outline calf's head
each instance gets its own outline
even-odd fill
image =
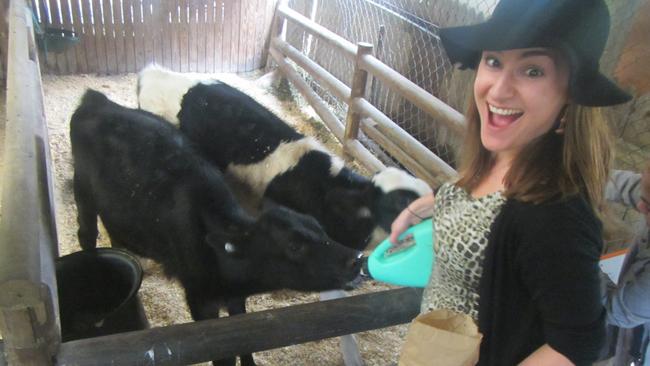
[[[216,251],[220,265],[229,272],[225,275],[246,278],[248,282],[255,283],[263,290],[268,290],[285,288],[302,291],[318,291],[341,288],[357,277],[361,269],[360,252],[346,247],[328,237],[317,221],[310,216],[304,215],[283,207],[274,207],[264,212],[254,223],[240,227],[238,235],[230,228],[230,240],[224,241],[221,235],[208,234],[208,242]]]
[[[431,188],[423,181],[397,168],[389,167],[376,174],[369,183],[352,186],[339,187],[329,190],[325,197],[325,209],[323,223],[332,237],[346,245],[359,250],[369,249],[387,236],[393,221],[411,202],[422,196],[432,192]]]

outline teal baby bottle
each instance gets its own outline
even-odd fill
[[[388,238],[379,244],[368,258],[367,265],[369,274],[373,279],[397,285],[413,287],[425,287],[428,283],[435,260],[433,245],[435,234],[432,219],[427,219],[411,227],[400,236],[397,244],[393,245]]]

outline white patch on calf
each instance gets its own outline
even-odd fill
[[[410,190],[418,194],[420,197],[432,193],[432,190],[426,182],[409,174],[403,170],[392,167],[388,167],[375,175],[372,179],[375,186],[381,189],[383,193],[388,193],[399,189]]]
[[[179,122],[177,115],[181,107],[181,102],[183,97],[189,89],[199,83],[210,84],[219,82],[215,80],[210,80],[199,74],[190,74],[174,72],[161,67],[155,64],[150,64],[139,72],[138,77],[138,103],[140,108],[150,112],[161,116],[167,120],[178,126]]]
[[[227,167],[227,171],[241,181],[247,183],[257,196],[262,196],[266,188],[273,178],[295,167],[302,156],[314,150],[323,152],[331,157],[331,165],[328,173],[333,176],[338,175],[344,165],[343,161],[331,153],[312,137],[306,137],[299,140],[287,143],[280,143],[276,149],[264,159],[258,163],[250,164],[231,164]]]

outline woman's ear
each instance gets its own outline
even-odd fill
[[[567,115],[567,111],[569,104],[565,104],[560,111],[555,127],[555,133],[558,134],[563,134],[565,128]]]

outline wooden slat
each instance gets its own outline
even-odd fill
[[[134,32],[135,30],[134,25],[135,19],[133,19],[134,15],[134,0],[123,0],[124,22],[123,28],[124,32],[124,47],[126,68],[127,72],[135,72],[138,70],[136,61],[135,46],[135,37]]]
[[[39,0],[38,5],[40,12],[40,25],[43,29],[50,24],[49,17],[49,7],[48,0]],[[55,69],[51,67],[47,64],[52,61],[48,58],[44,51],[39,51],[39,63],[41,70],[49,72],[55,72]]]
[[[88,73],[89,69],[87,59],[85,41],[87,29],[87,25],[82,23],[82,12],[80,2],[79,0],[71,0],[72,23],[77,36],[80,40],[78,44],[74,48],[76,56],[77,73]]]
[[[236,66],[233,72],[243,72],[245,62],[243,62],[243,58],[241,52],[245,52],[245,45],[243,44],[246,37],[245,31],[247,24],[243,22],[244,17],[244,13],[246,9],[242,7],[242,1],[238,1],[233,8],[234,12],[233,15],[235,20],[233,23],[233,31],[237,36],[237,38],[233,40],[231,51],[233,54]]]
[[[189,65],[188,70],[191,72],[196,72],[198,63],[198,50],[199,46],[198,37],[198,26],[197,13],[199,5],[200,0],[189,0]]]
[[[240,1],[233,1],[231,12],[232,22],[230,23],[231,31],[230,54],[230,72],[238,72],[240,68],[239,67],[239,51],[241,34],[240,30],[241,24],[241,16],[240,12],[241,6]]]
[[[92,24],[91,7],[90,1],[83,0],[82,4],[82,8],[81,10],[83,15],[84,29],[84,34],[81,42],[83,43],[88,67],[88,72],[98,72],[99,68],[98,63],[96,40],[94,33],[96,32],[94,25]]]
[[[180,8],[180,26],[179,30],[180,54],[180,72],[188,72],[189,68],[189,43],[190,39],[189,34],[189,30],[190,28],[188,23],[189,13],[189,4],[188,0],[179,0]]]
[[[146,61],[145,54],[145,46],[144,35],[145,33],[144,24],[142,20],[143,14],[142,4],[142,0],[133,0],[134,18],[134,47],[136,66],[136,70],[141,70],[144,66]]]
[[[122,0],[112,0],[113,4],[112,5],[113,18],[114,18],[113,26],[115,37],[114,41],[115,43],[115,50],[116,54],[115,59],[116,60],[117,72],[121,74],[127,71],[126,59],[124,26],[123,11],[123,7]]]
[[[170,6],[172,21],[170,25],[171,49],[171,69],[175,71],[181,71],[180,64],[181,49],[180,48],[180,24],[179,7],[177,3],[173,1]]]
[[[145,61],[145,66],[155,61],[154,52],[154,42],[155,26],[152,11],[152,6],[154,2],[157,2],[157,0],[143,0],[144,30]]]
[[[67,67],[66,73],[71,74],[76,74],[78,71],[76,50],[77,46],[76,45],[72,47],[69,47],[64,51]],[[72,22],[69,0],[60,0],[62,23],[62,28],[64,29],[73,31],[74,29]]]
[[[52,70],[56,70],[55,72],[59,74],[65,74],[67,71],[67,63],[66,58],[64,53],[57,53],[49,52],[48,56],[48,66],[51,64]],[[60,29],[63,28],[59,12],[59,5],[57,0],[49,0],[49,9],[51,18],[51,22],[48,27]]]
[[[170,4],[170,0],[160,0],[161,11],[161,15],[160,20],[162,23],[162,40],[161,38],[163,52],[162,59],[162,65],[169,69],[172,69],[172,52],[171,25],[169,22],[171,8]]]
[[[262,23],[260,20],[264,18],[258,18],[258,0],[247,0],[246,2],[248,6],[247,12],[250,23],[246,26],[248,35],[247,37],[246,66],[246,71],[254,71],[254,62],[256,49],[257,35],[257,30],[262,26],[256,23]]]
[[[250,0],[240,1],[240,29],[239,31],[240,35],[238,55],[238,72],[243,72],[247,71],[248,64],[247,59],[249,36],[250,36],[249,31],[251,28],[254,29],[253,22],[251,22],[251,14],[249,13],[250,9],[249,9],[248,5],[251,1]]]
[[[224,1],[220,0],[217,0],[216,5],[216,9],[214,31],[215,35],[214,54],[215,72],[220,72],[224,70],[224,63],[223,58],[224,48],[223,44],[224,30],[224,20],[222,14],[223,9],[224,5]]]
[[[153,53],[154,60],[158,65],[163,65],[164,42],[163,41],[163,31],[164,23],[163,18],[165,14],[164,9],[165,0],[158,0],[153,2],[152,23],[152,27],[153,35],[152,33],[153,45]]]
[[[102,15],[101,4],[99,0],[93,0],[92,5],[93,20],[94,24],[95,32],[95,44],[97,52],[98,70],[96,71],[100,74],[108,74],[107,59],[106,55],[107,51],[105,40],[104,31],[104,21]]]
[[[38,1],[38,5],[40,12],[41,19],[40,20],[42,24],[42,25],[49,24],[49,19],[48,21],[49,15],[49,8],[47,2],[49,1],[45,0],[36,0]]]
[[[214,5],[215,1],[210,0],[206,1],[207,10],[207,21],[205,29],[206,39],[205,66],[206,72],[210,73],[214,73],[214,63],[215,59],[214,46],[215,24],[216,9]]]
[[[232,23],[236,20],[233,17],[233,8],[235,1],[233,0],[224,0],[223,24],[222,55],[222,72],[228,72],[232,71],[231,65],[233,64],[231,54],[231,46],[233,43],[234,35]]]
[[[276,35],[272,32],[276,32],[270,28],[273,26],[273,21],[277,0],[270,1],[266,1],[265,15],[266,17],[264,32],[263,36],[264,42],[263,51],[260,63],[262,66],[266,66],[268,62],[269,50],[270,43],[272,36]]]
[[[256,7],[256,17],[257,21],[255,23],[256,27],[255,31],[254,54],[252,61],[253,67],[251,68],[256,69],[262,67],[261,62],[263,52],[264,44],[264,36],[265,30],[267,26],[266,21],[266,5],[267,1],[263,0],[258,0]]]
[[[198,25],[198,39],[197,37],[198,45],[198,51],[197,55],[198,59],[198,71],[202,73],[206,73],[207,71],[206,65],[207,45],[207,37],[206,33],[207,27],[207,20],[208,12],[207,7],[209,0],[203,0],[199,2],[199,9],[198,16],[199,20]]]
[[[154,328],[147,330],[93,338],[63,343],[57,359],[60,365],[139,365],[151,363],[154,355],[156,365],[168,365],[191,364],[244,353],[255,352],[348,334],[407,323],[418,315],[421,298],[421,289],[401,288],[395,290],[352,296],[346,298],[299,305],[204,321]]]
[[[117,57],[115,34],[114,14],[111,5],[111,0],[103,0],[102,5],[103,18],[105,30],[105,38],[108,74],[117,74],[118,70],[117,63]]]

